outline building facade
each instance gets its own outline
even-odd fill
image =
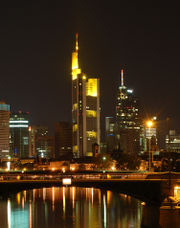
[[[19,158],[28,158],[29,156],[29,113],[28,113],[20,111],[16,113],[11,113],[10,116],[9,124],[10,130],[10,152],[12,156]]]
[[[105,120],[105,135],[107,150],[108,153],[112,152],[115,148],[114,149],[115,145],[115,131],[114,133],[115,127],[115,119],[112,117],[106,117]]]
[[[73,134],[72,139],[73,153],[75,157],[89,156],[93,156],[93,144],[100,144],[100,116],[99,83],[99,78],[88,78],[81,70],[79,66],[79,61],[78,57],[79,51],[78,39],[78,35],[76,33],[76,43],[75,50],[72,54],[72,121],[73,127],[72,125]]]
[[[71,154],[72,152],[72,123],[66,122],[59,122],[55,124],[55,130],[54,134],[55,138],[55,157],[58,158],[62,157],[63,156],[67,156]]]
[[[4,158],[8,156],[9,156],[9,125],[10,109],[10,105],[6,104],[4,103],[6,102],[1,101],[0,104],[0,158]]]
[[[170,130],[168,135],[166,135],[165,143],[166,147],[166,151],[169,152],[176,152],[180,153],[180,135],[177,134],[175,130]]]
[[[29,129],[29,153],[31,157],[45,158],[49,159],[54,157],[54,140],[53,136],[49,136],[48,133],[48,127],[46,126],[30,126]]]

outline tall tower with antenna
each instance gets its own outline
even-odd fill
[[[139,107],[139,103],[138,99],[134,96],[134,92],[132,89],[128,89],[125,85],[124,76],[124,70],[122,67],[121,72],[121,80],[120,85],[118,88],[117,100],[116,107],[116,131],[117,147],[120,146],[120,149],[128,153],[138,153],[139,151],[140,139],[139,134],[140,136],[140,122]]]
[[[100,144],[100,113],[99,90],[99,78],[89,78],[84,74],[79,66],[79,49],[78,34],[76,34],[75,50],[72,54],[72,126],[72,141],[73,151],[74,157],[93,156],[94,154],[93,148],[95,144]]]

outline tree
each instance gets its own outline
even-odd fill
[[[103,170],[107,170],[112,168],[110,167],[112,167],[114,163],[112,158],[111,158],[110,154],[105,153],[101,153],[97,155],[94,159],[94,164],[96,169]]]
[[[125,169],[131,170],[135,170],[139,168],[140,164],[140,158],[135,154],[129,154],[125,152],[124,152],[121,150],[114,150],[111,154],[112,159],[116,160],[116,168],[118,169],[127,170]]]

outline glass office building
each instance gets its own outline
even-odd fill
[[[9,156],[9,123],[10,109],[10,105],[6,104],[4,103],[6,102],[1,101],[0,104],[0,158],[4,158],[8,156]]]
[[[9,124],[10,130],[10,151],[12,156],[19,158],[28,158],[29,156],[29,117],[29,113],[25,113],[20,111],[16,113],[11,113],[10,116]]]

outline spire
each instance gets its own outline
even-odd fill
[[[124,84],[124,72],[122,67],[121,72],[121,85],[123,88]]]
[[[77,75],[81,73],[81,69],[79,68],[78,53],[79,48],[78,39],[78,33],[76,33],[76,39],[75,50],[72,54],[72,78],[73,80],[77,79]]]
[[[76,46],[75,49],[77,53],[79,49],[78,40],[78,33],[76,33]]]

